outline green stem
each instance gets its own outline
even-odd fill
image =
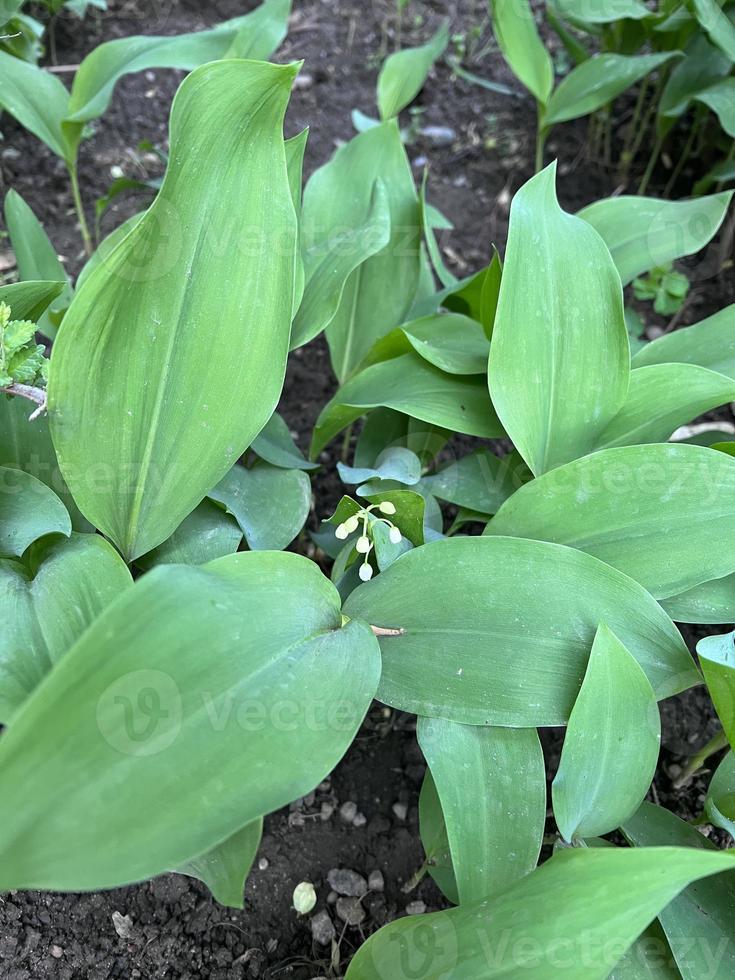
[[[735,154],[735,138],[731,143],[730,148],[723,162],[725,165],[731,162]],[[717,192],[721,191],[725,183],[724,179],[717,182],[715,189],[716,193]]]
[[[547,132],[543,124],[542,111],[540,103],[538,109],[538,118],[536,144],[535,163],[535,172],[538,173],[543,169],[544,163],[544,149],[547,136]]]
[[[674,783],[674,787],[678,789],[685,785],[704,765],[711,756],[725,748],[729,745],[728,739],[724,731],[720,730],[708,743],[693,756],[689,760],[683,771]]]
[[[84,248],[87,256],[91,256],[94,250],[92,237],[87,222],[85,214],[79,186],[77,168],[76,163],[71,165],[67,164],[70,177],[73,198],[76,211],[84,244]]]
[[[341,461],[346,463],[348,460],[353,428],[353,424],[350,424],[345,431],[342,444],[341,455]]]
[[[657,136],[644,173],[637,191],[638,196],[644,195],[663,146],[664,138],[660,136]]]
[[[634,152],[633,148],[635,144],[639,145],[639,129],[646,97],[650,83],[650,76],[646,76],[640,86],[639,91],[629,129],[626,135],[624,146],[620,156],[621,164],[620,171],[621,177],[626,177],[634,158]]]
[[[681,173],[686,162],[690,156],[697,136],[703,122],[704,114],[698,112],[695,120],[692,124],[684,147],[666,185],[663,196],[668,197],[673,189]]]

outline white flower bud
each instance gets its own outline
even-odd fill
[[[363,554],[367,554],[370,550],[370,541],[368,537],[363,535],[358,538],[355,546],[358,553]]]
[[[369,581],[373,575],[373,569],[371,565],[366,562],[360,566],[359,571],[359,576],[362,581],[365,582]]]
[[[293,907],[300,915],[306,915],[312,911],[316,904],[317,898],[313,884],[309,882],[305,881],[298,884],[293,893]]]
[[[335,535],[338,539],[343,540],[347,538],[349,533],[345,523],[341,523],[335,530]]]
[[[384,501],[379,504],[379,511],[383,514],[390,516],[394,515],[396,512],[396,507],[392,502]]]
[[[401,531],[396,527],[394,526],[390,528],[389,535],[390,540],[393,544],[397,544],[401,542],[402,538]]]
[[[358,528],[359,520],[357,515],[353,515],[344,522],[344,526],[348,533],[352,533]]]

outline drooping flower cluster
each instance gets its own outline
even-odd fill
[[[337,527],[335,533],[338,539],[345,540],[356,531],[362,522],[362,531],[355,544],[356,551],[364,557],[359,569],[359,578],[365,582],[372,578],[373,570],[369,560],[370,553],[374,547],[371,524],[371,514],[373,521],[387,525],[389,529],[389,538],[392,544],[399,544],[403,538],[400,531],[386,516],[378,517],[371,512],[378,510],[382,515],[393,516],[396,512],[395,505],[387,500],[361,509]]]

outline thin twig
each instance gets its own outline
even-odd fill
[[[40,417],[46,410],[47,404],[47,395],[45,390],[40,388],[21,384],[13,384],[6,387],[0,387],[0,392],[25,398],[35,403],[38,407],[29,417],[30,422],[34,421]]]
[[[48,66],[45,69],[50,73],[57,74],[77,72],[80,66],[79,64],[68,64],[70,65]]]
[[[371,629],[375,636],[398,636],[405,635],[405,630],[402,628],[385,628],[371,625]]]

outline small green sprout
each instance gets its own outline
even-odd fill
[[[639,277],[634,280],[633,287],[635,297],[639,300],[652,300],[655,311],[662,315],[671,315],[680,310],[689,291],[690,284],[686,275],[677,271],[670,265],[654,268],[644,277]]]
[[[396,511],[395,505],[387,500],[361,509],[337,527],[335,533],[336,537],[341,540],[345,540],[358,529],[362,522],[362,532],[356,542],[355,547],[358,553],[363,555],[364,559],[359,569],[359,576],[362,581],[369,581],[373,575],[373,569],[369,561],[369,556],[374,546],[370,521],[372,512],[377,509],[381,514],[391,516],[395,515]],[[399,544],[402,539],[401,531],[386,517],[377,518],[373,514],[371,520],[386,524],[389,528],[389,539],[394,544]]]

